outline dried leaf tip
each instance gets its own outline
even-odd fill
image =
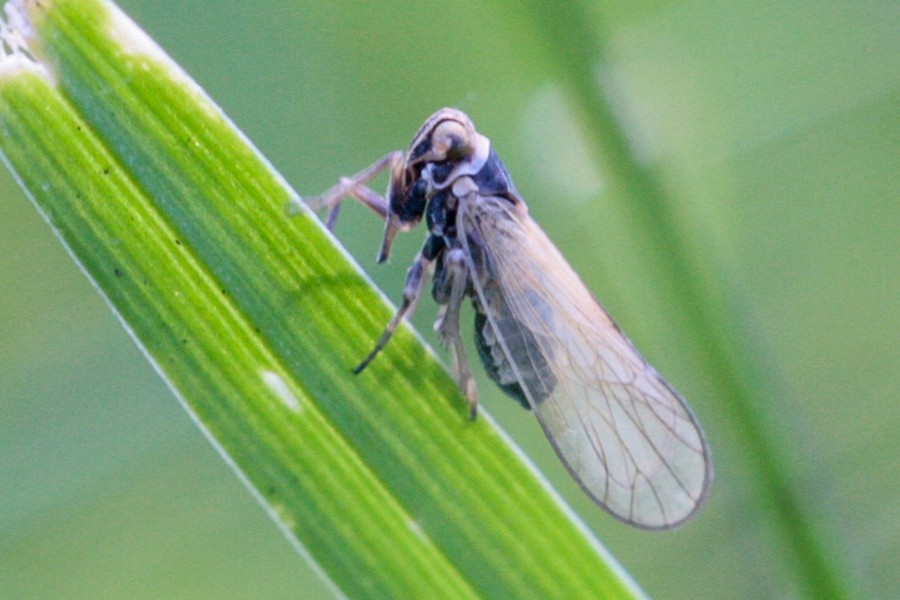
[[[11,0],[4,5],[3,13],[0,17],[0,77],[14,76],[25,71],[40,72],[49,77],[49,72],[44,65],[36,56],[31,43],[35,33],[29,5],[35,4],[34,0]]]

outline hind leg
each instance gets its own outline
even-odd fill
[[[447,252],[443,262],[445,285],[449,287],[449,295],[447,303],[442,309],[435,324],[435,328],[438,333],[443,344],[451,350],[453,361],[453,370],[458,383],[469,404],[471,419],[476,418],[478,402],[476,386],[469,366],[460,332],[460,308],[465,297],[468,281],[468,271],[466,267],[462,249],[456,248]]]

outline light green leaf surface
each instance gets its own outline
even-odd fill
[[[458,390],[434,356],[405,329],[364,377],[352,377],[348,368],[368,350],[391,310],[308,213],[289,221],[284,210],[293,193],[214,105],[136,28],[109,3],[59,0],[48,4],[25,3],[34,34],[28,49],[38,63],[11,57],[0,79],[0,121],[4,158],[45,218],[192,415],[283,528],[343,593],[356,597],[634,598],[640,593],[487,419],[470,422]]]

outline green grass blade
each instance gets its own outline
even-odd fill
[[[33,31],[27,49],[36,63],[16,52],[3,57],[0,72],[0,149],[5,160],[39,210],[191,414],[295,544],[314,561],[341,592],[354,597],[636,598],[642,594],[486,417],[470,423],[464,401],[443,367],[407,328],[363,376],[353,377],[348,369],[367,352],[392,310],[309,214],[289,221],[283,207],[294,194],[210,100],[139,30],[110,3],[84,0],[11,3],[18,32]]]

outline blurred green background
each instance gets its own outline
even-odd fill
[[[868,2],[579,2],[596,39],[597,79],[611,96],[641,160],[660,174],[677,230],[702,269],[699,281],[721,281],[730,292],[721,308],[740,315],[740,341],[759,351],[771,395],[756,407],[794,489],[848,587],[859,597],[893,597],[900,560],[900,185],[900,3],[881,0]],[[479,377],[484,406],[520,444],[636,580],[655,598],[799,598],[805,593],[784,541],[763,509],[730,410],[694,376],[696,353],[682,351],[676,315],[668,313],[664,290],[653,286],[635,234],[607,189],[561,55],[549,51],[539,2],[209,2],[169,3],[129,0],[119,4],[199,82],[302,195],[316,193],[390,150],[404,148],[426,115],[445,104],[463,108],[493,141],[535,216],[647,357],[688,397],[706,430],[714,453],[716,479],[708,506],[693,523],[675,533],[646,533],[621,525],[590,504],[566,476],[532,418]],[[0,598],[320,598],[328,591],[296,554],[187,416],[6,172],[0,172]],[[373,264],[382,226],[355,205],[345,210],[336,232],[388,296],[397,300],[405,270],[425,231],[403,236],[388,267]],[[414,324],[430,336],[431,304],[423,302]]]

